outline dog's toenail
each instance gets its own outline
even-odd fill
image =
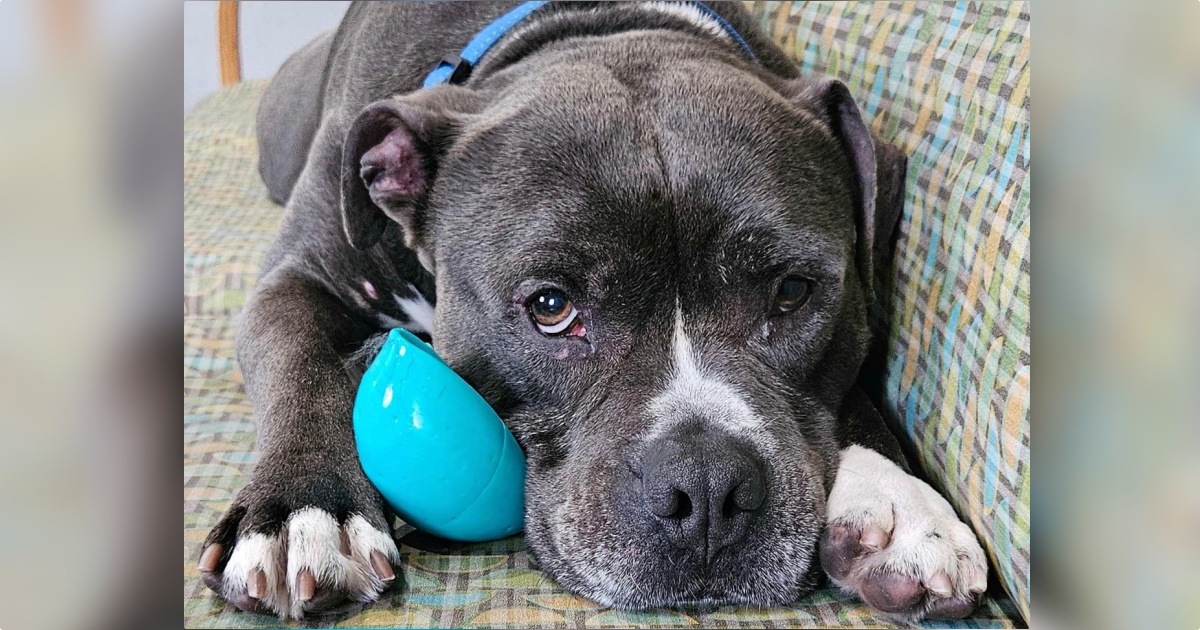
[[[969,591],[973,594],[983,593],[987,587],[987,583],[986,574],[977,574],[969,588]]]
[[[261,569],[257,568],[252,571],[247,582],[247,595],[255,599],[261,599],[265,592],[266,584],[266,578],[264,573]]]
[[[873,551],[877,551],[887,545],[888,539],[888,534],[881,529],[876,527],[869,527],[864,530],[860,540],[861,545]]]
[[[296,596],[299,601],[308,601],[312,599],[315,593],[316,585],[315,578],[309,569],[302,569],[299,574],[296,581],[297,589]]]
[[[214,571],[223,551],[223,546],[219,543],[213,543],[204,549],[198,563],[198,570],[204,572],[210,572]]]
[[[377,577],[384,581],[389,581],[393,580],[395,576],[392,568],[389,562],[382,552],[376,550],[371,552],[371,561],[372,567]]]
[[[926,586],[934,593],[941,597],[949,597],[952,593],[952,586],[949,577],[944,573],[938,573],[933,576]]]

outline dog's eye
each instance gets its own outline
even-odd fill
[[[784,278],[779,284],[774,302],[775,312],[780,313],[787,313],[795,310],[804,304],[811,295],[813,287],[813,281],[804,277],[792,275]]]
[[[556,290],[546,290],[535,295],[531,300],[528,307],[532,319],[542,333],[554,336],[565,334],[578,336],[582,334],[582,325],[578,312],[570,300],[563,292]]]

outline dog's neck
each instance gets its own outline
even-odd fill
[[[734,29],[720,17],[709,13],[692,3],[656,1],[635,3],[595,2],[569,2],[549,4],[524,20],[500,40],[482,59],[472,74],[472,79],[485,77],[528,57],[540,49],[555,42],[575,37],[613,35],[630,31],[665,30],[681,32],[712,39],[732,48],[753,63],[759,62],[750,47]]]

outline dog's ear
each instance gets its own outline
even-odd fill
[[[401,226],[406,245],[422,256],[422,262],[429,264],[422,251],[426,238],[428,196],[438,172],[439,163],[478,101],[468,90],[454,86],[441,86],[405,97],[380,100],[365,107],[351,125],[343,144],[341,174],[341,206],[344,231],[352,247],[359,250],[370,248],[379,240],[389,217]]]
[[[902,213],[907,159],[900,149],[882,140],[870,131],[862,119],[859,109],[845,84],[835,78],[801,79],[791,84],[792,96],[827,125],[849,157],[854,170],[855,201],[857,205],[856,224],[857,233],[856,252],[858,266],[869,297],[873,302],[877,272],[889,267],[896,226]]]

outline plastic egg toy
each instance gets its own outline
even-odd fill
[[[437,356],[433,348],[404,329],[392,329],[383,348],[366,371],[358,390],[353,413],[354,433],[361,464],[366,475],[401,518],[418,529],[451,540],[477,542],[501,539],[523,530],[525,458],[517,442],[497,414],[478,393]]]

